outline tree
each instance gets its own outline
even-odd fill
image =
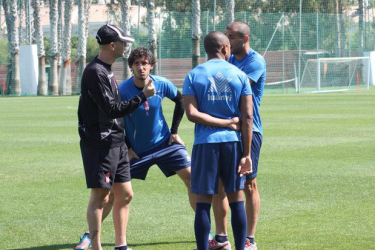
[[[71,2],[66,0],[64,3],[64,26],[62,38],[62,52],[61,56],[62,62],[62,69],[60,75],[59,94],[64,95],[69,95],[72,93],[71,78],[71,37],[72,25],[71,21],[72,15],[72,8],[73,6]]]
[[[121,11],[122,15],[122,25],[124,28],[124,30],[125,34],[130,35],[130,17],[129,13],[131,2],[131,0],[120,0]],[[130,69],[129,69],[127,60],[129,56],[131,48],[131,43],[127,43],[127,44],[124,55],[123,56],[123,75],[124,79],[125,79],[129,78],[131,74]]]
[[[226,16],[226,21],[227,25],[233,22],[235,17],[234,18],[235,1],[233,0],[226,0],[226,10],[225,14]]]
[[[344,18],[343,11],[344,13],[344,7],[343,0],[339,0],[339,9],[340,17],[339,15],[340,23],[340,37],[341,43],[340,41],[341,47],[341,56],[348,56],[346,50],[346,30]]]
[[[40,95],[47,95],[48,93],[47,82],[46,77],[45,56],[44,38],[43,33],[41,21],[40,5],[40,1],[38,0],[33,0],[32,3],[33,12],[34,20],[34,25],[36,41],[38,54],[38,61],[39,65],[38,70],[39,70],[37,94]]]
[[[157,42],[157,38],[155,24],[155,5],[154,0],[148,0],[147,7],[147,15],[148,31],[148,35],[150,50],[153,54],[156,60],[157,60],[157,47],[158,43]],[[158,74],[157,67],[154,67],[152,71],[153,74]]]
[[[49,0],[50,8],[50,44],[49,53],[50,61],[49,82],[48,81],[49,90],[52,95],[58,95],[58,61],[59,57],[58,44],[58,0]]]
[[[192,0],[191,5],[192,3],[192,68],[196,67],[199,63],[200,51],[200,43],[202,32],[200,26],[200,12],[201,14],[200,5],[200,1],[198,0]]]
[[[8,36],[8,48],[10,53],[11,67],[11,80],[8,84],[8,93],[14,95],[21,95],[20,73],[19,66],[19,37],[17,28],[16,24],[18,23],[17,8],[17,1],[11,0],[3,0],[3,5],[5,16],[7,28]]]
[[[79,17],[78,26],[78,43],[76,59],[76,87],[71,90],[75,92],[80,90],[81,82],[81,77],[86,64],[86,50],[88,31],[89,10],[91,5],[91,0],[79,0],[78,3],[78,19]]]

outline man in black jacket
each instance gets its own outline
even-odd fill
[[[133,42],[134,38],[128,36],[117,26],[108,24],[101,27],[97,33],[96,38],[100,46],[99,54],[85,69],[82,77],[81,90],[78,111],[80,144],[86,179],[87,188],[91,188],[91,194],[87,210],[87,218],[93,250],[102,250],[100,239],[103,208],[108,202],[110,190],[112,189],[115,199],[113,207],[113,217],[116,237],[115,244],[115,250],[128,250],[126,240],[127,214],[125,214],[133,195],[131,183],[128,153],[124,138],[123,117],[134,111],[145,102],[147,98],[154,95],[155,89],[151,80],[146,84],[141,93],[126,101],[121,101],[118,91],[118,87],[112,71],[111,66],[117,58],[122,56],[127,43]]]

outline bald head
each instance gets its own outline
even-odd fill
[[[223,47],[228,47],[229,50],[229,41],[227,37],[222,33],[217,31],[213,31],[209,33],[208,33],[204,39],[204,47],[206,52],[208,56],[212,57],[213,56],[217,57],[218,54],[223,55]]]
[[[250,36],[250,30],[249,26],[245,23],[240,21],[236,21],[231,23],[226,27],[226,29],[231,30],[237,33],[240,37],[244,37],[246,34],[246,36]]]

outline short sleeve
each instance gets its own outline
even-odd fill
[[[184,81],[183,88],[183,93],[181,94],[186,95],[195,95],[195,91],[192,83],[192,75],[189,73],[185,79]]]

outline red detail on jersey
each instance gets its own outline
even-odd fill
[[[144,105],[145,111],[149,111],[149,102],[147,101],[145,101],[143,105]]]

